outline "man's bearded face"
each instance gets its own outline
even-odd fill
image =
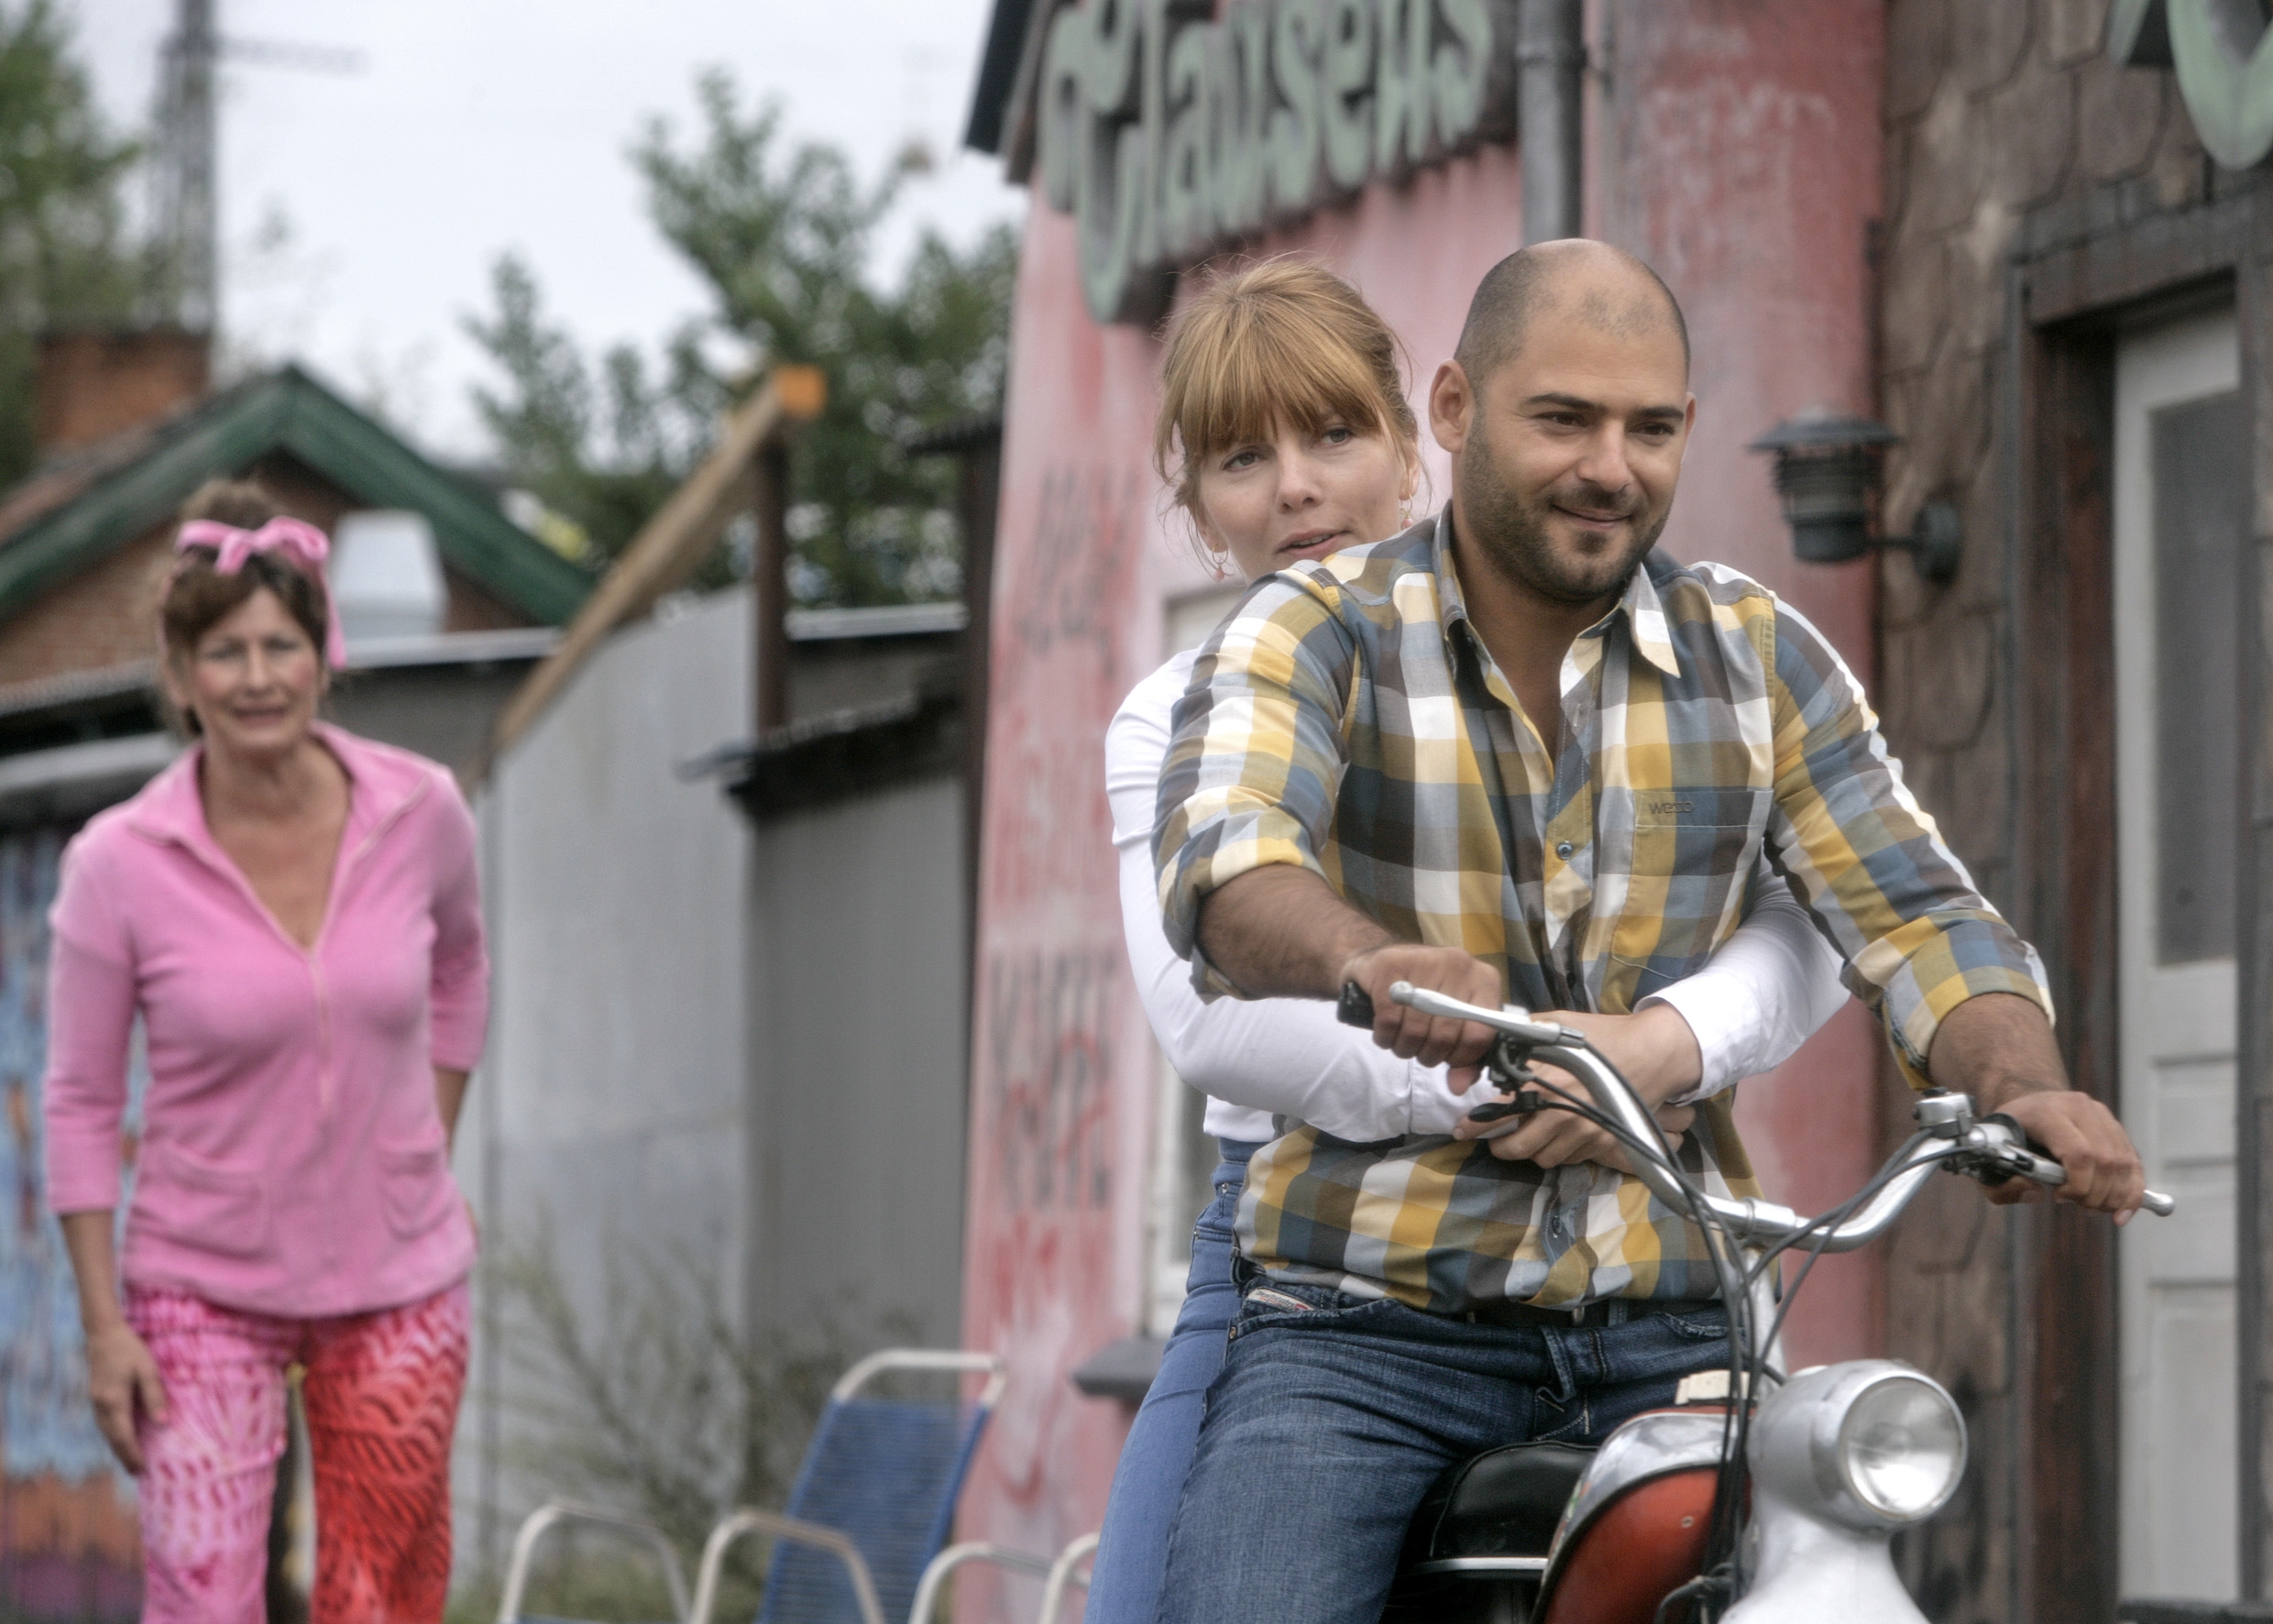
[[[1598,603],[1620,594],[1668,522],[1694,409],[1687,389],[1686,357],[1676,328],[1644,304],[1642,320],[1598,322],[1581,309],[1536,316],[1516,349],[1468,381],[1474,402],[1455,465],[1455,483],[1465,543],[1495,575],[1542,601],[1576,606]]]
[[[1520,471],[1508,466],[1488,432],[1472,436],[1455,469],[1468,536],[1498,570],[1538,598],[1577,606],[1622,594],[1670,519],[1671,493],[1653,506],[1637,480],[1612,490],[1576,472],[1567,472],[1543,488],[1524,488]]]

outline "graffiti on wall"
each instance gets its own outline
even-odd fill
[[[997,953],[990,960],[987,1030],[1002,1203],[1012,1212],[1106,1208],[1112,1190],[1109,1098],[1112,1046],[1109,1024],[1120,982],[1127,976],[1118,945],[1106,949]]]
[[[974,993],[971,1201],[966,1234],[965,1337],[1007,1359],[1011,1380],[962,1502],[966,1525],[1022,1549],[1050,1550],[1093,1526],[1127,1417],[1119,1408],[1078,1394],[1067,1374],[1130,1328],[1133,1258],[1115,1250],[1140,1181],[1130,1175],[1128,1124],[1141,1120],[1148,1059],[1131,1038],[1139,1016],[1121,941],[1117,881],[1102,769],[1104,731],[1132,678],[1126,665],[1140,550],[1157,538],[1148,510],[1158,491],[1140,462],[1076,455],[1050,461],[1007,488],[995,604],[979,946]],[[957,1596],[958,1618],[1013,1619],[1031,1611],[1031,1595],[994,1594],[983,1579]],[[1052,1487],[1068,1472],[1086,1487],[1071,1497]]]
[[[54,898],[60,850],[68,831],[48,828],[0,837],[0,1096],[7,1129],[0,1140],[0,1617],[39,1620],[130,1618],[139,1611],[139,1558],[130,1488],[94,1426],[87,1399],[83,1348],[74,1284],[59,1224],[47,1208],[44,1191],[40,1088],[46,1059],[47,912]],[[131,1168],[143,1075],[137,1046],[124,1158]]]

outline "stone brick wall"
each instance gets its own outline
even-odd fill
[[[1887,7],[1886,169],[1879,320],[1881,416],[1906,439],[1888,462],[1883,517],[1889,532],[1907,532],[1922,501],[1949,499],[1964,519],[1965,561],[1954,584],[1934,587],[1900,554],[1881,560],[1879,692],[1886,728],[1915,786],[1993,901],[2026,920],[2023,878],[2042,807],[2013,793],[2017,714],[2012,680],[2012,589],[2025,411],[2015,326],[2026,318],[2016,269],[2025,258],[2151,217],[2197,209],[2235,179],[2212,176],[2169,72],[2116,66],[2102,48],[2107,0],[1891,0]],[[1927,1616],[1953,1624],[2065,1617],[2044,1575],[2057,1569],[2040,1451],[2028,1432],[2047,1400],[2028,1388],[2044,1353],[2027,1345],[2043,1217],[1990,1208],[1952,1180],[1923,1198],[1897,1232],[1888,1264],[1890,1352],[1938,1375],[1960,1397],[1973,1421],[1974,1461],[1958,1503],[1905,1544],[1904,1565]],[[1886,1090],[1890,1137],[1905,1103]]]
[[[1923,500],[1951,499],[1962,514],[1968,545],[1958,580],[1947,588],[1925,585],[1905,557],[1882,563],[1881,634],[1885,719],[1923,798],[1943,817],[1945,831],[1994,897],[2012,874],[2004,743],[2008,719],[1995,682],[2004,606],[2011,424],[2001,447],[1995,414],[2009,391],[2008,291],[2015,255],[2046,247],[2056,235],[2143,208],[2180,209],[2200,200],[2204,162],[2168,73],[2116,67],[2100,50],[2104,0],[1893,0],[1888,8],[1887,170],[1880,331],[1882,415],[1907,442],[1888,460],[1884,516],[1889,530],[1908,531]]]

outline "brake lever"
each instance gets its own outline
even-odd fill
[[[1360,984],[1354,981],[1345,981],[1342,985],[1336,1005],[1336,1017],[1341,1024],[1370,1030],[1376,1023],[1375,1006],[1369,995]]]
[[[1542,1081],[1524,1063],[1509,1066],[1496,1063],[1488,1069],[1488,1077],[1505,1097],[1480,1104],[1465,1113],[1467,1120],[1481,1124],[1496,1122],[1512,1115],[1529,1115],[1545,1108],[1545,1102],[1536,1085]]]
[[[1982,1185],[1993,1188],[2004,1186],[2015,1177],[2024,1177],[2049,1188],[2058,1188],[2068,1180],[2066,1170],[2059,1161],[2050,1157],[2044,1147],[2028,1136],[2017,1120],[2001,1112],[1979,1119],[1983,1123],[1996,1123],[2007,1131],[2015,1142],[1981,1153],[1982,1165],[1971,1170]],[[2158,1216],[2169,1216],[2176,1209],[2175,1198],[2152,1190],[2143,1191],[2141,1208]]]
[[[1533,1114],[1545,1104],[1536,1089],[1525,1085],[1501,1092],[1510,1097],[1478,1105],[1466,1114],[1467,1120],[1480,1124],[1495,1123],[1511,1115]],[[1336,1018],[1341,1024],[1369,1030],[1375,1024],[1376,1010],[1372,999],[1358,982],[1344,982],[1336,1004]],[[1539,1081],[1523,1064],[1506,1069],[1505,1074],[1521,1086]],[[1402,982],[1398,987],[1411,993]]]

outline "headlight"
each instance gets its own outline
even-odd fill
[[[1929,1516],[1946,1502],[1960,1482],[1966,1453],[1963,1426],[1952,1399],[1938,1387],[1913,1377],[1894,1377],[1871,1385],[1854,1400],[1839,1428],[1837,1449],[1843,1477],[1855,1497],[1891,1520],[1911,1523]]]
[[[1795,1509],[1864,1531],[1888,1531],[1922,1520],[1947,1504],[1961,1480],[1967,1455],[1966,1432],[1955,1401],[1931,1377],[1895,1361],[1872,1358],[1803,1372],[1762,1400],[1753,1423],[1750,1454],[1756,1485]]]

